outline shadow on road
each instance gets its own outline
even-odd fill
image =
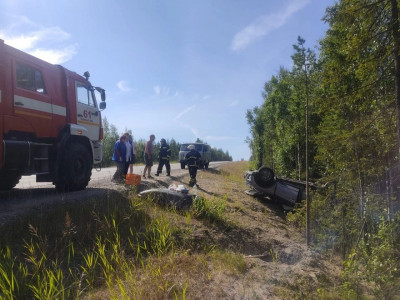
[[[85,190],[66,193],[57,192],[55,188],[36,188],[32,189],[14,189],[8,192],[0,192],[0,224],[4,223],[13,219],[17,219],[25,215],[34,214],[43,214],[60,206],[82,205],[90,202],[93,203],[99,203],[111,199],[117,201],[126,197],[121,191],[104,188],[86,188]]]

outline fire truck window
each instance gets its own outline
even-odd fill
[[[92,91],[85,86],[81,84],[77,83],[77,99],[80,103],[91,106],[95,106],[93,98],[93,94]]]
[[[16,67],[17,87],[20,88],[40,93],[45,94],[45,87],[42,74],[40,71],[33,68],[29,66],[21,64],[17,64]]]
[[[35,73],[35,83],[36,91],[40,93],[45,93],[45,89],[43,80],[41,72],[36,70]]]

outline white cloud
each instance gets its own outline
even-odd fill
[[[229,107],[232,107],[238,105],[239,101],[237,100],[234,101],[229,104]]]
[[[170,91],[169,87],[162,87],[158,85],[157,86],[153,86],[155,87],[153,88],[156,95],[157,96],[168,96],[170,92]]]
[[[189,123],[182,122],[180,119],[186,114],[192,110],[197,106],[193,105],[189,107],[188,107],[176,115],[173,119],[173,121],[177,123],[182,127],[187,129],[192,133],[195,138],[199,137],[199,133],[197,129],[193,128]]]
[[[122,80],[117,83],[117,86],[121,92],[127,92],[132,91],[132,88],[129,86],[129,82],[125,80]]]
[[[195,105],[188,107],[176,115],[173,119],[174,121],[178,121],[181,117],[190,111],[195,108]]]
[[[73,57],[72,56],[76,54],[76,48],[75,46],[71,46],[62,50],[50,49],[41,49],[37,48],[27,52],[30,53],[30,54],[41,59],[53,64],[60,64],[69,60]]]
[[[181,95],[180,94],[177,90],[176,92],[172,94],[169,87],[156,85],[156,86],[153,87],[154,93],[153,100],[155,100],[157,104],[158,103],[162,103],[168,101],[170,101],[179,97]]]
[[[36,42],[37,42],[38,38],[37,36],[29,36],[21,35],[17,37],[9,37],[5,34],[1,32],[0,33],[0,37],[9,45],[20,50],[24,51],[32,48]]]
[[[301,9],[308,4],[312,0],[292,0],[287,7],[283,11],[272,14],[265,15],[258,18],[251,24],[246,27],[235,35],[230,48],[234,51],[239,51],[247,47],[251,43],[260,38],[268,34],[272,31],[284,25],[294,13]]]
[[[57,27],[45,27],[31,21],[25,16],[6,15],[10,19],[8,28],[3,28],[0,32],[0,38],[4,40],[6,44],[28,53],[51,63],[56,64],[61,64],[71,59],[77,52],[77,44],[73,45],[66,43],[70,38],[70,34]]]

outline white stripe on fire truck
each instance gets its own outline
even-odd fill
[[[20,108],[24,108],[34,110],[51,114],[54,114],[62,116],[66,116],[66,108],[62,106],[55,105],[48,103],[25,97],[17,95],[14,95],[14,106]]]

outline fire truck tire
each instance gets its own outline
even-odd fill
[[[4,169],[0,171],[0,191],[6,191],[10,190],[17,185],[21,177],[21,175],[20,173],[16,171],[13,171],[5,170]]]
[[[274,174],[273,170],[271,168],[264,166],[263,166],[259,168],[258,171],[255,176],[255,182],[261,187],[265,188],[269,187],[274,184],[275,181]]]
[[[88,150],[84,145],[76,143],[72,143],[67,147],[65,156],[60,169],[62,181],[60,183],[56,183],[56,188],[59,190],[68,192],[81,190],[86,188],[90,180],[92,168],[92,161],[91,156]]]

